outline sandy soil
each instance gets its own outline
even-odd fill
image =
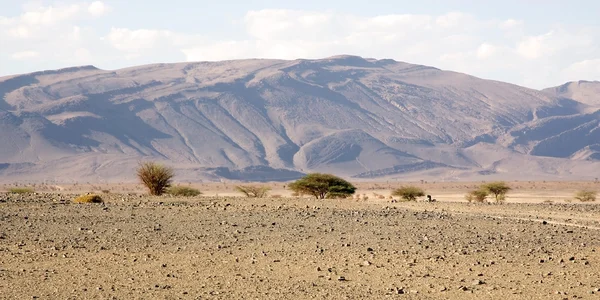
[[[388,200],[321,200],[290,198],[253,199],[226,197],[179,198],[113,194],[104,195],[105,204],[73,204],[67,192],[26,196],[0,195],[0,295],[7,299],[379,299],[395,298],[416,299],[599,299],[600,292],[600,206],[593,204],[506,203],[501,205],[448,202],[424,203],[392,203]]]

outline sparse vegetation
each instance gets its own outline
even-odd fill
[[[477,189],[479,190],[474,190],[465,195],[465,199],[469,202],[477,202],[481,203],[485,202],[487,197],[488,197],[489,193],[486,189]]]
[[[236,190],[241,193],[250,198],[262,198],[266,197],[271,189],[270,187],[262,186],[261,186],[240,185],[235,187]]]
[[[172,168],[163,165],[155,162],[143,162],[139,167],[137,171],[137,175],[140,180],[148,189],[150,194],[158,196],[164,194],[169,187],[171,186],[172,180],[174,176],[174,172]]]
[[[330,174],[312,173],[292,183],[287,186],[293,191],[302,195],[311,195],[318,199],[333,198],[344,198],[355,193],[356,187],[349,182],[339,177]]]
[[[166,190],[166,193],[173,196],[184,197],[194,197],[202,194],[201,193],[198,189],[186,186],[172,186]]]
[[[405,186],[400,188],[393,190],[391,194],[394,196],[401,197],[403,200],[408,201],[416,201],[417,197],[421,197],[425,196],[425,191],[422,189],[418,187],[412,186]]]
[[[506,195],[511,188],[508,186],[506,182],[500,181],[496,181],[498,182],[493,182],[482,185],[481,188],[487,191],[488,191],[489,194],[493,194],[495,198],[496,202],[502,202],[506,200]]]
[[[102,198],[98,195],[94,194],[85,194],[87,195],[82,195],[78,197],[73,200],[76,203],[101,203],[103,202]]]
[[[36,191],[32,188],[26,187],[16,187],[14,188],[10,188],[8,192],[14,194],[30,194],[35,192]]]
[[[596,191],[588,190],[581,190],[577,192],[574,198],[582,202],[591,202],[596,201],[597,196],[597,192]]]

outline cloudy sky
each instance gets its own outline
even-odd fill
[[[388,58],[462,72],[485,78],[505,81],[534,88],[543,88],[574,80],[600,80],[600,1],[516,0],[421,0],[417,1],[387,0],[287,0],[224,0],[216,1],[194,0],[174,0],[34,1],[0,0],[0,76],[79,65],[91,64],[103,69],[114,69],[150,63],[255,58],[319,58],[342,54],[350,54],[376,58]]]

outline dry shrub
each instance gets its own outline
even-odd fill
[[[167,189],[171,186],[172,180],[174,176],[174,172],[172,168],[153,162],[143,162],[139,167],[137,171],[137,175],[140,180],[148,189],[150,194],[158,196],[164,194]]]
[[[9,189],[9,193],[18,194],[30,194],[35,192],[36,191],[32,188],[26,187],[20,187],[15,188],[11,188]]]
[[[175,186],[168,188],[166,191],[166,193],[173,196],[186,197],[194,197],[202,194],[199,190],[191,187],[183,186]]]
[[[581,190],[577,192],[574,198],[582,202],[591,202],[596,201],[597,196],[597,192],[596,191],[588,190]]]
[[[85,194],[87,195],[82,195],[78,197],[73,200],[76,203],[101,203],[103,202],[102,198],[98,195],[94,194]]]
[[[266,197],[268,193],[271,189],[270,187],[262,186],[249,186],[239,185],[241,186],[236,186],[235,188],[238,192],[243,193],[246,197],[253,198],[261,198]]]

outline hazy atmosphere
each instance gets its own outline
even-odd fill
[[[600,80],[600,26],[597,15],[600,8],[599,1],[572,1],[567,5],[562,1],[511,0],[503,1],[338,1],[191,1],[177,0],[167,1],[34,1],[0,0],[0,76],[80,65],[94,65],[102,69],[114,69],[151,63],[257,58],[295,59],[300,58],[320,58],[342,54],[349,54],[380,59],[387,58],[462,72],[489,79],[504,81],[538,89],[559,85],[570,80]]]

